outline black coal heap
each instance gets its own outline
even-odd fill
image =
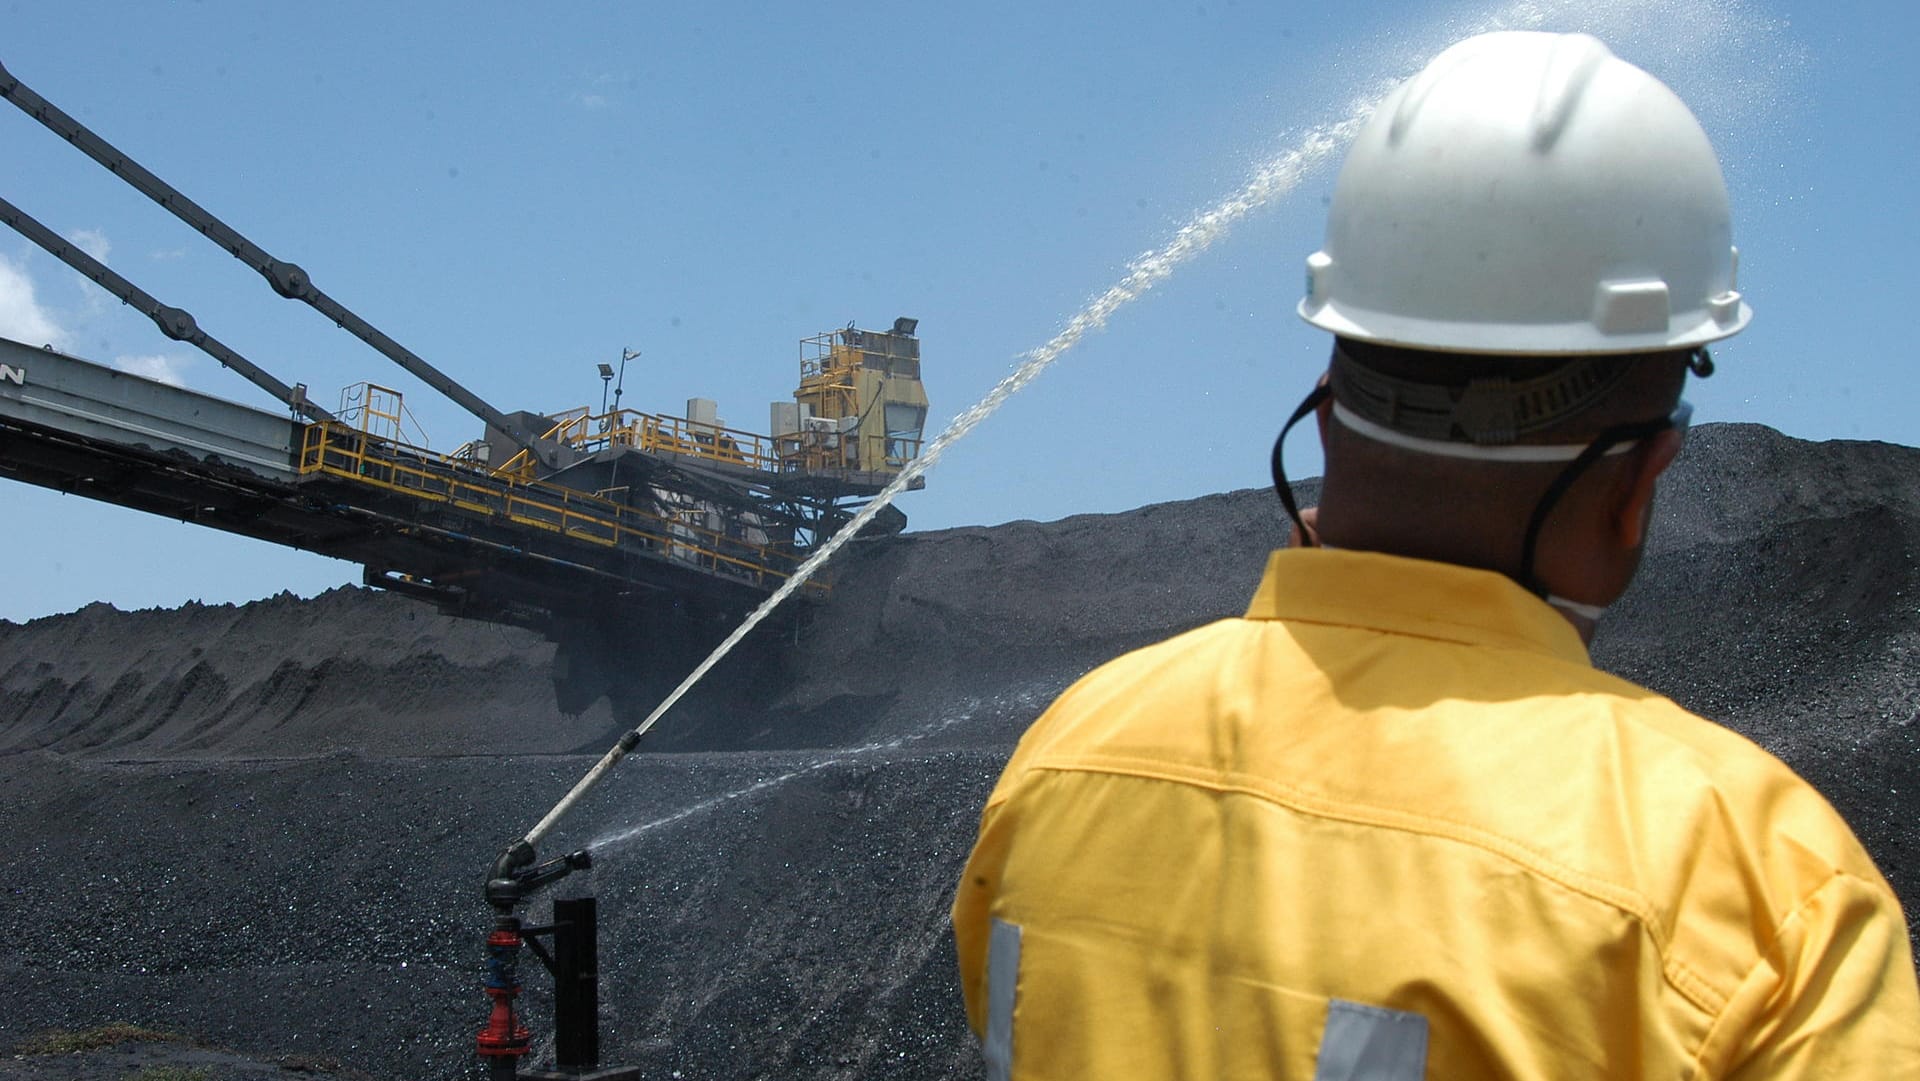
[[[0,629],[0,835],[8,838],[4,911],[10,946],[0,960],[0,1049],[38,1030],[125,1020],[182,1031],[255,1056],[325,1056],[384,1077],[473,1076],[486,868],[632,722],[603,704],[576,718],[556,713],[547,684],[553,647],[528,634],[446,619],[404,598],[342,589],[316,599],[124,613],[102,606]],[[600,897],[605,1057],[668,1078],[928,1078],[978,1075],[954,985],[946,909],[982,801],[1023,726],[1067,683],[1112,654],[1241,610],[1283,522],[1271,493],[1240,492],[1121,513],[858,541],[842,555],[835,589],[773,654],[716,669],[754,709],[711,705],[674,716],[548,842],[546,856],[597,843],[595,867],[561,885]],[[1603,623],[1596,660],[1764,743],[1822,789],[1855,826],[1913,912],[1920,911],[1920,667],[1920,450],[1874,443],[1804,443],[1756,426],[1701,427],[1662,492],[1656,538],[1639,582]],[[545,977],[529,959],[529,1014],[545,1023]]]

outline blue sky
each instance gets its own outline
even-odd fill
[[[1904,4],[1666,0],[1320,4],[575,4],[570,5],[7,4],[0,58],[14,74],[495,405],[552,411],[600,400],[595,365],[633,347],[625,404],[675,414],[692,395],[715,398],[730,425],[764,429],[767,403],[792,393],[800,338],[835,327],[918,317],[935,420],[959,413],[1127,269],[1268,161],[1455,38],[1495,23],[1592,30],[1688,98],[1722,152],[1754,327],[1716,352],[1722,372],[1693,391],[1698,421],[1757,420],[1798,436],[1920,443],[1920,415],[1903,330],[1920,236],[1912,206],[1920,97],[1905,48],[1918,20]],[[902,506],[917,529],[1109,511],[1263,483],[1271,433],[1323,364],[1326,340],[1293,317],[1303,258],[1317,247],[1334,170],[1326,166],[1122,311],[949,454]],[[478,423],[303,306],[278,299],[259,278],[10,106],[0,113],[0,192],[284,379],[307,383],[322,403],[363,378],[398,387],[439,450],[478,435]],[[19,621],[101,600],[126,608],[313,592],[358,579],[358,567],[11,483],[0,485],[7,554],[0,617]],[[263,396],[9,233],[0,234],[0,332],[271,409]],[[1318,472],[1310,437],[1293,454],[1301,476]]]

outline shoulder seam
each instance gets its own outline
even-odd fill
[[[1655,917],[1653,904],[1639,892],[1572,868],[1516,841],[1467,824],[1432,815],[1343,802],[1254,775],[1202,770],[1183,770],[1168,762],[1123,755],[1084,754],[1051,756],[1028,767],[1031,772],[1092,772],[1142,777],[1259,797],[1296,811],[1318,817],[1444,838],[1479,848],[1523,866],[1562,887],[1622,911],[1634,919],[1652,941],[1661,958],[1662,972],[1670,985],[1697,1008],[1717,1017],[1726,1006],[1729,996],[1673,954],[1672,943]]]
[[[1782,916],[1772,929],[1771,936],[1741,980],[1739,986],[1744,987],[1751,982],[1759,971],[1775,958],[1781,941],[1790,925],[1803,919],[1804,913],[1817,899],[1841,882],[1852,881],[1871,891],[1874,887],[1872,883],[1841,868],[1834,868],[1833,873],[1813,889],[1806,892],[1789,911]],[[1704,1069],[1704,1061],[1720,1035],[1726,1016],[1724,1012],[1716,1012],[1714,1019],[1694,1056],[1695,1068]]]

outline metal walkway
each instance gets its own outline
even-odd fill
[[[587,612],[654,593],[678,608],[735,614],[749,609],[791,570],[791,555],[554,485],[519,481],[372,436],[337,422],[310,424],[7,339],[0,339],[0,476],[359,563],[368,584],[429,598],[455,614],[545,628],[557,613]]]

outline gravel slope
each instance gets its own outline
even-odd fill
[[[405,598],[345,589],[316,599],[122,613],[105,606],[0,629],[0,827],[10,844],[5,909],[13,940],[0,962],[0,1048],[41,1029],[133,1019],[257,1056],[317,1055],[384,1077],[471,1077],[471,1039],[484,1018],[477,959],[487,920],[477,881],[500,848],[549,806],[631,719],[603,704],[576,718],[556,713],[546,683],[553,648],[527,633],[448,620]],[[601,898],[606,1059],[691,1078],[937,1078],[978,1074],[960,1017],[944,913],[978,808],[1020,730],[1060,688],[1109,655],[1241,609],[1282,522],[1270,493],[1241,492],[1110,515],[864,540],[846,550],[833,594],[757,657],[716,670],[731,692],[676,715],[547,843],[549,853],[594,844],[599,864],[566,884]],[[1920,911],[1915,813],[1920,767],[1920,450],[1869,443],[1808,444],[1750,425],[1701,427],[1664,491],[1645,573],[1603,625],[1595,659],[1765,743],[1821,787],[1854,824],[1913,912]],[[542,974],[529,981],[532,1016],[546,1018]]]

